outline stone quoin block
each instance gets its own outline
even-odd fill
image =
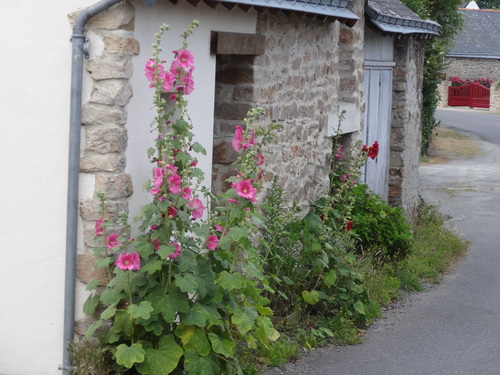
[[[123,106],[127,104],[132,96],[133,92],[132,85],[126,80],[108,80],[96,81],[94,84],[90,100],[91,104],[92,103]]]
[[[80,159],[80,172],[114,172],[123,171],[126,164],[126,159],[124,155],[118,154],[89,154],[91,155],[86,155]]]
[[[132,180],[130,174],[126,173],[119,174],[96,174],[95,192],[104,191],[106,198],[111,199],[125,198],[131,196],[133,192],[133,187]]]
[[[104,55],[93,59],[87,62],[86,67],[92,78],[96,80],[130,78],[133,72],[133,68],[132,61],[130,56],[123,56],[108,54],[104,54]]]
[[[82,106],[82,118],[81,120],[83,125],[92,124],[96,125],[111,124],[117,124],[122,125],[126,123],[127,119],[127,113],[123,107],[119,106],[113,106],[94,103],[87,103]]]
[[[118,153],[126,151],[127,141],[127,131],[124,127],[112,126],[93,126],[85,128],[85,147],[86,151],[94,152],[103,154],[106,153]]]

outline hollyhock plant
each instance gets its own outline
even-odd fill
[[[111,281],[97,293],[97,282],[88,283],[90,293],[85,312],[99,317],[87,332],[89,339],[100,325],[108,331],[104,342],[113,354],[112,363],[138,374],[213,373],[226,368],[235,373],[245,373],[234,348],[241,344],[267,346],[279,336],[269,317],[269,301],[265,295],[269,292],[261,258],[255,246],[249,239],[257,229],[254,201],[261,184],[257,179],[264,159],[261,147],[272,138],[276,123],[268,129],[251,127],[254,117],[263,110],[250,111],[244,129],[240,125],[238,168],[240,173],[230,181],[236,187],[223,194],[215,195],[203,186],[204,174],[198,166],[198,157],[206,154],[205,148],[195,140],[186,97],[194,88],[194,54],[187,48],[186,37],[193,33],[195,22],[183,36],[184,44],[176,52],[169,69],[165,60],[160,58],[161,34],[169,28],[165,24],[156,36],[152,56],[145,66],[146,79],[153,89],[153,103],[156,113],[152,122],[152,147],[147,150],[152,173],[145,186],[149,192],[150,202],[142,206],[133,228],[125,214],[114,222],[118,231],[103,239],[102,222],[96,222],[96,239],[100,244],[97,267],[107,268]],[[208,343],[202,348],[185,340],[192,332]],[[100,217],[110,217],[102,194]],[[251,309],[252,321],[237,320]],[[166,350],[170,354],[158,361],[158,354]],[[199,353],[204,361],[197,363],[194,357]],[[97,306],[104,308],[97,314]]]
[[[232,146],[234,150],[238,152],[239,151],[242,149],[242,145],[243,139],[242,140],[243,128],[239,125],[237,125],[236,128],[234,137],[232,141]]]
[[[136,271],[140,269],[140,258],[137,252],[132,252],[134,253],[125,253],[119,254],[117,259],[115,262],[115,264],[120,270],[125,271],[125,270]]]

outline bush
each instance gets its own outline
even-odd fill
[[[369,190],[367,186],[363,184],[356,184],[352,190],[352,193],[355,198],[352,213],[354,225],[352,230],[358,242],[357,253],[362,254],[368,252],[376,259],[382,262],[396,262],[403,259],[408,255],[411,244],[411,230],[405,218],[404,211],[401,207],[392,207],[379,196]]]

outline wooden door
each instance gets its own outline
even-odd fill
[[[365,89],[366,107],[364,121],[365,126],[364,137],[364,143],[370,146],[377,140],[379,144],[379,153],[377,158],[373,160],[369,158],[365,165],[363,173],[363,181],[376,193],[380,195],[386,200],[388,199],[388,185],[389,171],[390,149],[390,134],[392,103],[392,67],[376,67],[365,66]]]

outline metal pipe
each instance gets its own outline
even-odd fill
[[[69,146],[68,169],[67,210],[66,241],[66,249],[64,307],[63,364],[58,368],[66,375],[72,374],[74,370],[68,348],[74,337],[75,305],[76,271],[76,257],[78,222],[79,185],[79,166],[80,154],[82,89],[84,57],[88,57],[87,42],[84,32],[86,23],[94,16],[108,9],[123,0],[102,0],[97,3],[81,11],[74,24],[72,38],[71,36],[72,50],[71,89],[70,112]]]

